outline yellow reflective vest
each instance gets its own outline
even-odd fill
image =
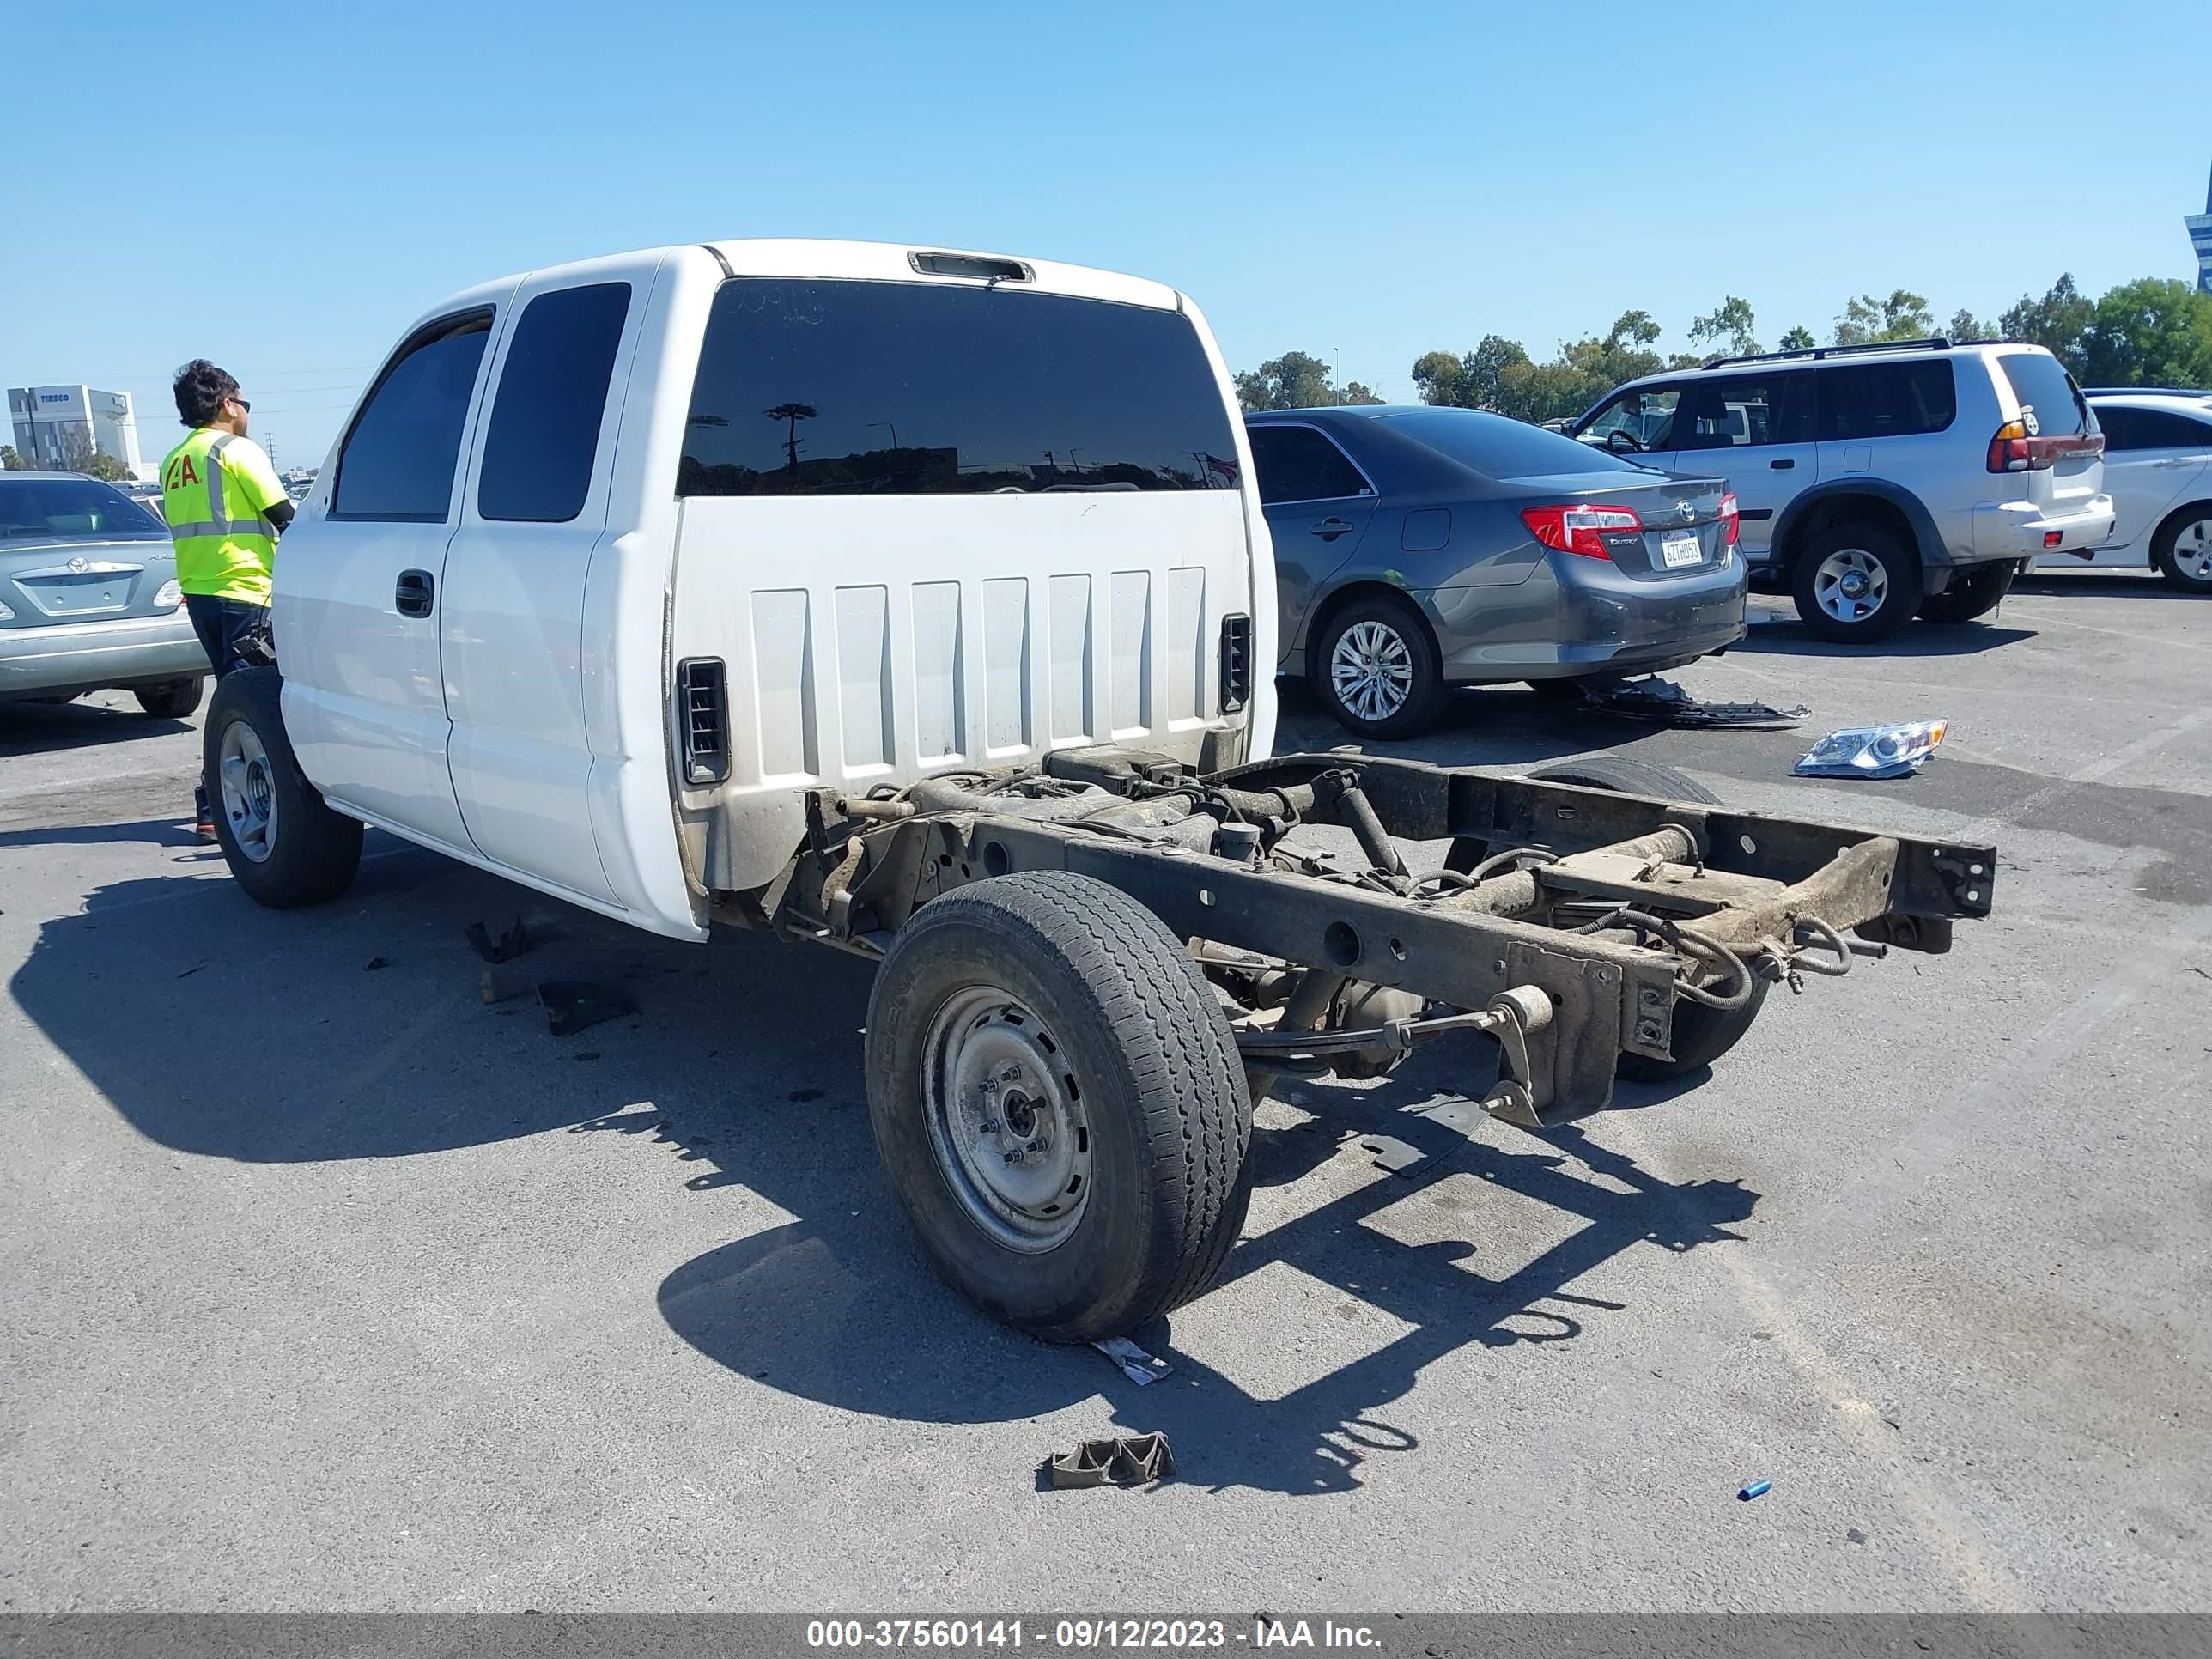
[[[162,466],[163,509],[175,544],[178,579],[183,592],[266,606],[270,602],[276,532],[264,515],[267,507],[289,498],[265,453],[249,440],[205,427],[195,429],[165,458]]]

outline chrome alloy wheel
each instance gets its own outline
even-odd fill
[[[1069,1060],[1034,1012],[1011,993],[988,984],[967,987],[947,999],[930,1022],[923,1052],[923,1103],[929,1140],[941,1176],[969,1218],[996,1243],[1015,1252],[1042,1255],[1073,1235],[1091,1195],[1091,1148],[1082,1093]]]
[[[1864,623],[1878,612],[1887,598],[1890,576],[1881,561],[1865,550],[1844,547],[1829,555],[1816,569],[1814,584],[1814,596],[1824,614],[1842,623]]]
[[[1333,690],[1341,706],[1358,718],[1370,721],[1385,720],[1402,710],[1411,695],[1414,676],[1412,647],[1398,631],[1383,622],[1364,619],[1350,626],[1339,639],[1331,655],[1330,673]]]

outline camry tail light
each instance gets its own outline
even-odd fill
[[[1731,491],[1722,495],[1718,509],[1723,526],[1724,544],[1732,547],[1739,544],[1740,538],[1741,517],[1737,496]]]
[[[1521,514],[1526,525],[1540,544],[1553,550],[1593,557],[1610,559],[1603,537],[1642,532],[1641,519],[1632,509],[1619,504],[1576,504],[1525,507]]]

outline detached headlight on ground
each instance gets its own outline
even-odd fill
[[[1886,779],[1905,776],[1917,770],[1944,738],[1948,725],[1944,720],[1842,730],[1822,738],[1793,768],[1793,775]]]

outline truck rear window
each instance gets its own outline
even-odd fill
[[[1240,482],[1225,401],[1195,330],[1179,313],[1017,289],[881,282],[737,278],[720,289],[705,335],[677,482],[680,495],[820,495],[1234,489]]]
[[[2036,418],[2029,428],[2031,435],[2059,436],[2077,434],[2090,429],[2087,405],[2069,374],[2055,357],[2041,351],[2007,353],[1996,360],[2023,410],[2032,409]]]

